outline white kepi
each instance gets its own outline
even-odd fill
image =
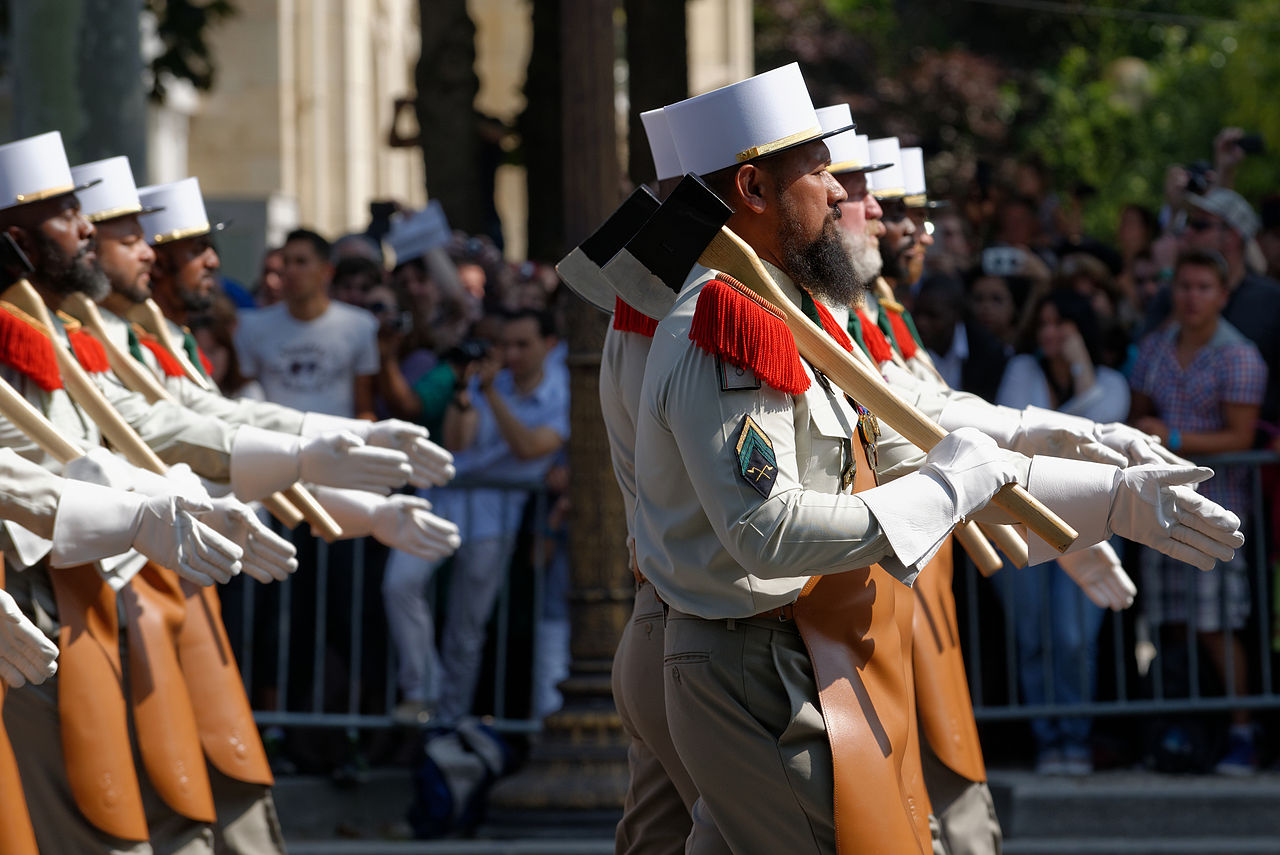
[[[640,113],[640,117],[643,124],[656,170],[657,181],[663,181],[680,177],[686,173],[682,168],[680,159],[664,108],[659,108]]]
[[[825,132],[821,127],[798,65],[793,63],[668,106],[664,110],[682,168],[687,172],[703,175],[780,152],[852,129],[852,124]]]
[[[870,189],[877,199],[900,199],[906,194],[904,174],[898,138],[889,137],[869,140],[870,157],[877,162],[886,162],[892,164],[888,168],[874,174],[869,180]]]
[[[857,172],[869,173],[889,168],[890,163],[871,163],[868,135],[857,134],[854,129],[834,134],[826,140],[831,157],[831,163],[827,170],[833,174]],[[849,104],[838,104],[821,108],[816,111],[821,126],[824,131],[853,126]]]
[[[143,208],[127,156],[118,156],[71,167],[72,179],[78,184],[93,183],[88,189],[77,191],[82,213],[92,222],[96,223],[124,216],[159,212],[160,208],[152,206]]]
[[[45,200],[86,189],[87,184],[79,185],[73,179],[59,131],[50,132],[0,145],[0,210]]]
[[[904,201],[910,207],[924,207],[927,203],[927,192],[922,147],[905,147],[900,149],[903,167],[905,197]]]
[[[432,199],[424,209],[393,218],[386,240],[394,255],[396,266],[422,257],[433,250],[447,245],[453,237],[441,203]]]
[[[224,223],[210,225],[197,177],[189,177],[173,182],[143,187],[138,191],[140,202],[150,212],[144,212],[140,219],[147,241],[154,246],[162,245],[187,238],[202,236],[223,228]]]

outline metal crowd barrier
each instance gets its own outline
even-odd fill
[[[1110,679],[1097,681],[1096,691],[1089,691],[1088,662],[1071,663],[1081,679],[1075,688],[1094,701],[1066,703],[1054,697],[1052,632],[1047,620],[1041,628],[1046,696],[1044,703],[1024,703],[1019,682],[1019,647],[1013,616],[1007,609],[1018,607],[1009,595],[1014,573],[1028,572],[1007,567],[989,580],[982,580],[970,561],[965,560],[964,601],[957,604],[966,620],[965,655],[975,715],[978,720],[1012,720],[1044,717],[1146,715],[1280,707],[1280,698],[1273,683],[1273,585],[1267,556],[1271,533],[1267,515],[1274,497],[1263,496],[1263,467],[1280,463],[1280,455],[1267,450],[1202,457],[1195,462],[1213,467],[1219,475],[1231,468],[1248,470],[1251,507],[1244,520],[1245,554],[1250,584],[1251,611],[1242,630],[1231,630],[1229,621],[1222,621],[1226,638],[1226,673],[1222,692],[1208,692],[1200,679],[1202,653],[1197,642],[1194,576],[1202,572],[1189,565],[1175,570],[1188,573],[1191,619],[1183,638],[1167,644],[1145,617],[1142,596],[1143,580],[1138,561],[1125,559],[1125,567],[1139,589],[1138,600],[1127,613],[1106,612],[1098,634],[1099,659],[1103,647],[1111,647]],[[1185,692],[1176,692],[1166,685],[1165,663],[1174,653],[1185,657],[1187,685]],[[1235,669],[1246,666],[1252,671],[1249,692],[1240,695],[1234,688]],[[992,585],[1004,595],[1000,605],[991,606],[991,598],[980,596],[981,585]],[[990,646],[1003,646],[1003,674],[984,673],[998,657]],[[1241,637],[1248,663],[1237,662],[1232,638]],[[1003,624],[1002,637],[994,641],[992,627]],[[1117,549],[1123,558],[1137,551]]]
[[[231,641],[259,726],[385,728],[396,726],[391,714],[398,696],[395,647],[386,624],[381,589],[384,562],[390,553],[367,538],[332,545],[312,536],[305,524],[292,532],[280,531],[299,547],[299,558],[314,554],[289,580],[266,586],[240,579],[223,591],[223,609]],[[514,625],[534,627],[542,612],[547,585],[547,534],[548,492],[542,482],[518,483],[457,479],[449,488],[464,491],[471,503],[476,489],[500,489],[505,512],[514,504],[524,524],[510,565],[532,568],[532,597],[513,601],[508,567],[494,569],[505,576],[490,625],[493,680],[488,689],[493,707],[485,721],[501,732],[536,732],[542,726],[511,693],[512,669],[509,652]],[[447,619],[437,595],[444,566],[437,568],[428,584],[437,630]],[[304,620],[315,627],[309,638],[299,639],[296,625]],[[385,646],[386,656],[371,664],[367,651]],[[537,632],[531,632],[532,663],[537,661]],[[383,686],[378,698],[370,699],[369,683]],[[344,679],[335,686],[335,661]],[[465,544],[469,532],[465,526],[461,532]],[[526,676],[533,694],[532,674]],[[476,517],[469,504],[467,517]],[[487,688],[480,684],[477,697]]]

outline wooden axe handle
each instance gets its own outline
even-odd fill
[[[978,523],[982,530],[1017,568],[1022,568],[1027,566],[1029,560],[1028,545],[1011,526],[994,524]]]
[[[83,293],[77,292],[65,297],[61,309],[81,321],[86,331],[102,344],[106,352],[111,369],[127,388],[144,396],[151,403],[163,400],[172,400],[172,396],[152,372],[123,350],[118,345],[108,334],[98,307]]]
[[[307,489],[302,484],[298,483],[287,489],[284,494],[300,509],[302,516],[306,518],[316,532],[328,542],[332,542],[343,537],[344,533],[340,526]]]
[[[0,378],[0,415],[12,423],[46,453],[53,458],[65,464],[84,455],[83,451],[59,433],[52,423],[6,381]]]
[[[792,332],[802,355],[848,394],[887,423],[911,443],[927,452],[947,435],[942,428],[896,395],[875,371],[859,362],[804,316],[776,284],[754,251],[725,226],[710,243],[698,260],[703,265],[729,274],[778,308]],[[1077,532],[1017,484],[1010,484],[998,491],[992,501],[1032,530],[1061,553],[1077,538]]]
[[[151,298],[137,305],[128,313],[128,318],[137,323],[154,336],[164,349],[182,366],[184,374],[193,382],[207,390],[212,390],[211,383],[191,363],[185,351],[173,342],[166,320],[157,304]]]
[[[967,521],[955,527],[954,532],[957,540],[983,576],[988,577],[993,575],[1003,567],[1003,561],[975,523],[971,521]]]

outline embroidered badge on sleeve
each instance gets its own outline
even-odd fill
[[[743,416],[736,445],[738,470],[743,479],[764,498],[768,498],[777,477],[776,455],[770,440],[750,416]]]

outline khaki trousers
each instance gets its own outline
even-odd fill
[[[663,677],[665,611],[651,584],[644,583],[637,590],[631,620],[624,629],[614,659],[612,675],[613,696],[624,728],[632,739],[628,752],[629,781],[622,816],[615,833],[615,855],[681,855],[695,823],[698,827],[696,855],[729,855],[729,850],[714,825],[707,807],[698,800],[698,793],[672,741],[667,722]]]
[[[835,855],[833,762],[808,654],[794,624],[773,619],[705,620],[670,610],[665,631],[665,701],[672,740],[727,844],[735,855]],[[691,845],[697,841],[699,830],[695,827]]]
[[[922,760],[925,784],[940,827],[942,845],[946,855],[1000,855],[1002,848],[1002,834],[989,788],[986,782],[975,782],[957,774],[939,760],[929,747],[927,741],[922,740]]]

